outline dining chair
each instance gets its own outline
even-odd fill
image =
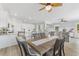
[[[54,36],[54,32],[50,31],[52,32],[49,32],[50,36]]]
[[[34,33],[33,35],[32,33],[32,36],[34,40],[38,40],[38,33]]]
[[[46,38],[46,37],[45,33],[41,33],[42,40],[44,38]]]
[[[59,56],[57,55],[61,56],[61,40],[57,39],[54,45],[53,54],[53,56]]]
[[[38,56],[39,54],[31,48],[30,48],[26,42],[27,41],[20,41],[17,39],[16,38],[19,48],[20,48],[21,56],[24,56],[22,55],[27,56]]]
[[[64,48],[64,40],[62,39],[63,40],[56,39],[54,46],[55,47],[51,47],[53,48],[49,50],[46,54],[48,56],[62,56],[62,52],[64,56],[65,55]]]
[[[21,46],[20,42],[16,37],[16,40],[18,44],[21,54],[22,57],[23,55],[22,46]]]
[[[61,47],[60,45],[62,55],[65,56],[64,45],[65,39],[62,39],[61,42]]]
[[[29,50],[28,47],[26,43],[27,42],[21,42],[23,50],[24,50],[25,56],[38,56],[39,54],[34,51],[34,50],[30,48]]]
[[[55,43],[51,49],[47,52],[46,51],[46,56],[61,56],[60,44],[60,40],[58,39],[56,39]],[[52,43],[51,42],[51,44],[52,44]]]

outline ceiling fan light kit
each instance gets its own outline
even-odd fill
[[[47,5],[45,8],[45,10],[49,11],[50,9],[51,11],[52,7],[51,5]]]

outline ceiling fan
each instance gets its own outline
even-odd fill
[[[44,6],[40,9],[40,11],[45,9],[49,12],[51,12],[53,7],[59,7],[63,5],[62,3],[39,3]]]

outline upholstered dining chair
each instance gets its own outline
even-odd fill
[[[61,41],[58,39],[57,39],[54,45],[53,54],[53,56],[57,56],[57,55],[61,56]]]
[[[19,40],[16,38],[17,43],[19,47],[21,54],[21,56],[23,56],[22,47]]]
[[[61,42],[61,47],[60,45],[62,55],[65,56],[64,45],[65,39],[62,39]]]
[[[33,50],[32,49],[28,49],[28,47],[26,43],[27,42],[21,42],[21,43],[25,56],[38,56],[39,54]]]
[[[64,55],[65,55],[64,48],[64,40],[63,39],[61,40],[57,39],[55,42],[54,47],[47,52],[46,55],[49,56],[62,56],[62,52],[63,54]]]
[[[17,39],[16,39],[21,53],[21,56],[38,56],[39,54],[31,48],[30,48],[26,42],[27,41],[20,41]]]

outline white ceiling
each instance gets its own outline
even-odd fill
[[[21,21],[27,23],[40,23],[46,21],[53,22],[57,22],[58,20],[59,19],[64,18],[66,20],[70,20],[68,21],[74,20],[78,20],[79,18],[79,3],[64,3],[63,6],[59,7],[53,8],[52,12],[49,13],[45,10],[39,11],[39,10],[41,7],[42,6],[38,3],[5,3],[1,5],[3,6],[3,8],[7,11],[11,12],[12,15],[16,14],[17,17],[19,21]]]

